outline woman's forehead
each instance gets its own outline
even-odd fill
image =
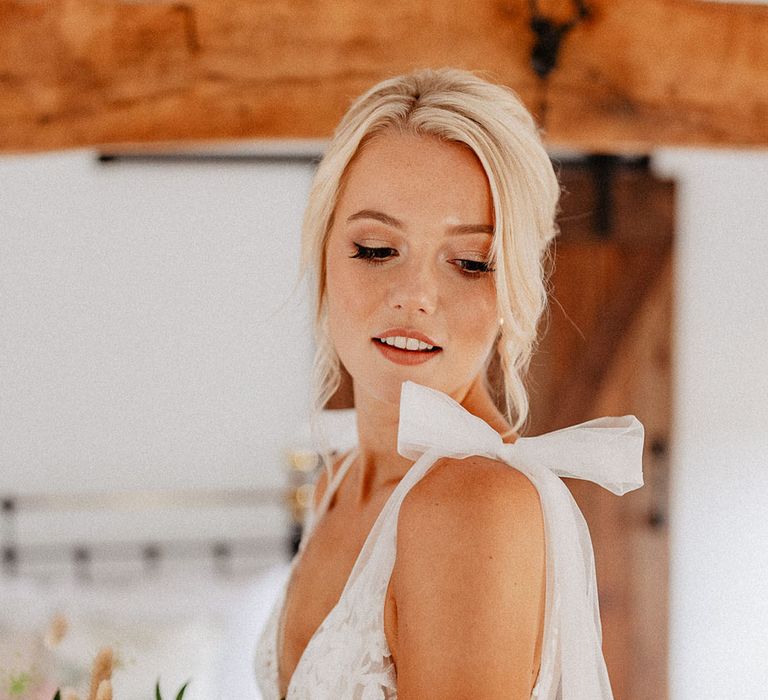
[[[395,218],[400,214],[416,214],[427,206],[438,210],[457,224],[492,225],[493,211],[492,198],[486,174],[476,155],[465,145],[442,140],[432,136],[392,133],[380,134],[369,140],[356,155],[346,172],[336,207],[347,215],[354,214],[351,210],[367,209],[380,211]]]

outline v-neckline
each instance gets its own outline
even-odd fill
[[[312,520],[310,529],[301,544],[288,572],[286,586],[284,587],[278,615],[276,649],[278,696],[280,693],[279,684],[284,648],[284,632],[286,604],[296,566],[302,557],[317,526],[325,515],[331,499],[348,472],[358,452],[357,445],[347,456],[323,495],[317,514]],[[383,513],[397,486],[396,486],[382,507],[359,551],[348,577],[338,599],[318,625],[305,646],[296,664],[286,687],[285,695],[281,695],[281,700],[286,700],[290,692],[293,680],[310,646],[320,630],[342,602],[351,576],[377,522]]]

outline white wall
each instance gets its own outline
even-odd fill
[[[676,282],[675,394],[671,492],[671,652],[669,665],[671,700],[760,700],[768,694],[768,151],[757,152],[660,150],[655,161],[659,171],[678,178],[678,230]]]
[[[311,347],[305,286],[289,299],[298,271],[299,230],[312,170],[308,164],[98,164],[92,151],[0,157],[0,493],[68,492],[152,488],[237,488],[284,485],[284,453],[307,414]],[[198,534],[207,528],[245,536],[265,528],[285,532],[285,509],[279,506],[255,528],[253,511],[218,513],[196,523]],[[88,527],[98,537],[119,518],[94,515]],[[45,538],[69,537],[65,518],[51,531],[49,519]],[[19,528],[28,533],[47,527],[21,515]],[[166,526],[182,533],[187,527],[179,515]],[[143,523],[130,515],[134,533]]]
[[[299,222],[311,172],[304,166],[134,166],[98,167],[86,151],[61,154],[0,159],[0,491],[31,492],[114,488],[240,486],[283,483],[280,449],[290,442],[299,418],[305,416],[310,352],[303,294],[283,307],[296,274]],[[669,670],[672,700],[759,699],[768,689],[768,492],[768,153],[662,150],[654,160],[660,173],[678,178],[677,315],[675,345],[675,394],[671,497],[671,652]],[[255,526],[249,514],[237,525],[245,532]]]

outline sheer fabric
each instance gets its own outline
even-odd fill
[[[307,644],[289,683],[286,700],[379,700],[397,697],[396,674],[382,625],[385,597],[396,554],[397,516],[405,495],[441,457],[463,458],[475,454],[503,461],[525,474],[537,488],[543,509],[547,548],[547,586],[541,666],[531,700],[613,700],[602,651],[602,639],[592,544],[585,519],[560,476],[591,480],[619,496],[643,485],[642,458],[644,427],[634,416],[604,417],[534,437],[520,438],[513,444],[505,444],[497,432],[446,394],[408,380],[402,384],[397,448],[400,455],[415,461],[385,503],[362,548],[339,599]],[[290,573],[258,641],[256,655],[257,681],[265,700],[279,700],[277,661],[278,641],[282,641],[282,614],[288,581],[332,495],[354,459],[356,448],[347,457],[327,489],[316,513],[309,516],[300,547],[290,567]]]

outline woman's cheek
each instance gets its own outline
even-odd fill
[[[463,294],[455,296],[459,301],[461,311],[465,318],[467,323],[477,330],[483,329],[490,324],[494,323],[496,314],[496,296],[492,286],[483,284],[483,281],[472,281],[478,288],[467,294],[466,287]]]

